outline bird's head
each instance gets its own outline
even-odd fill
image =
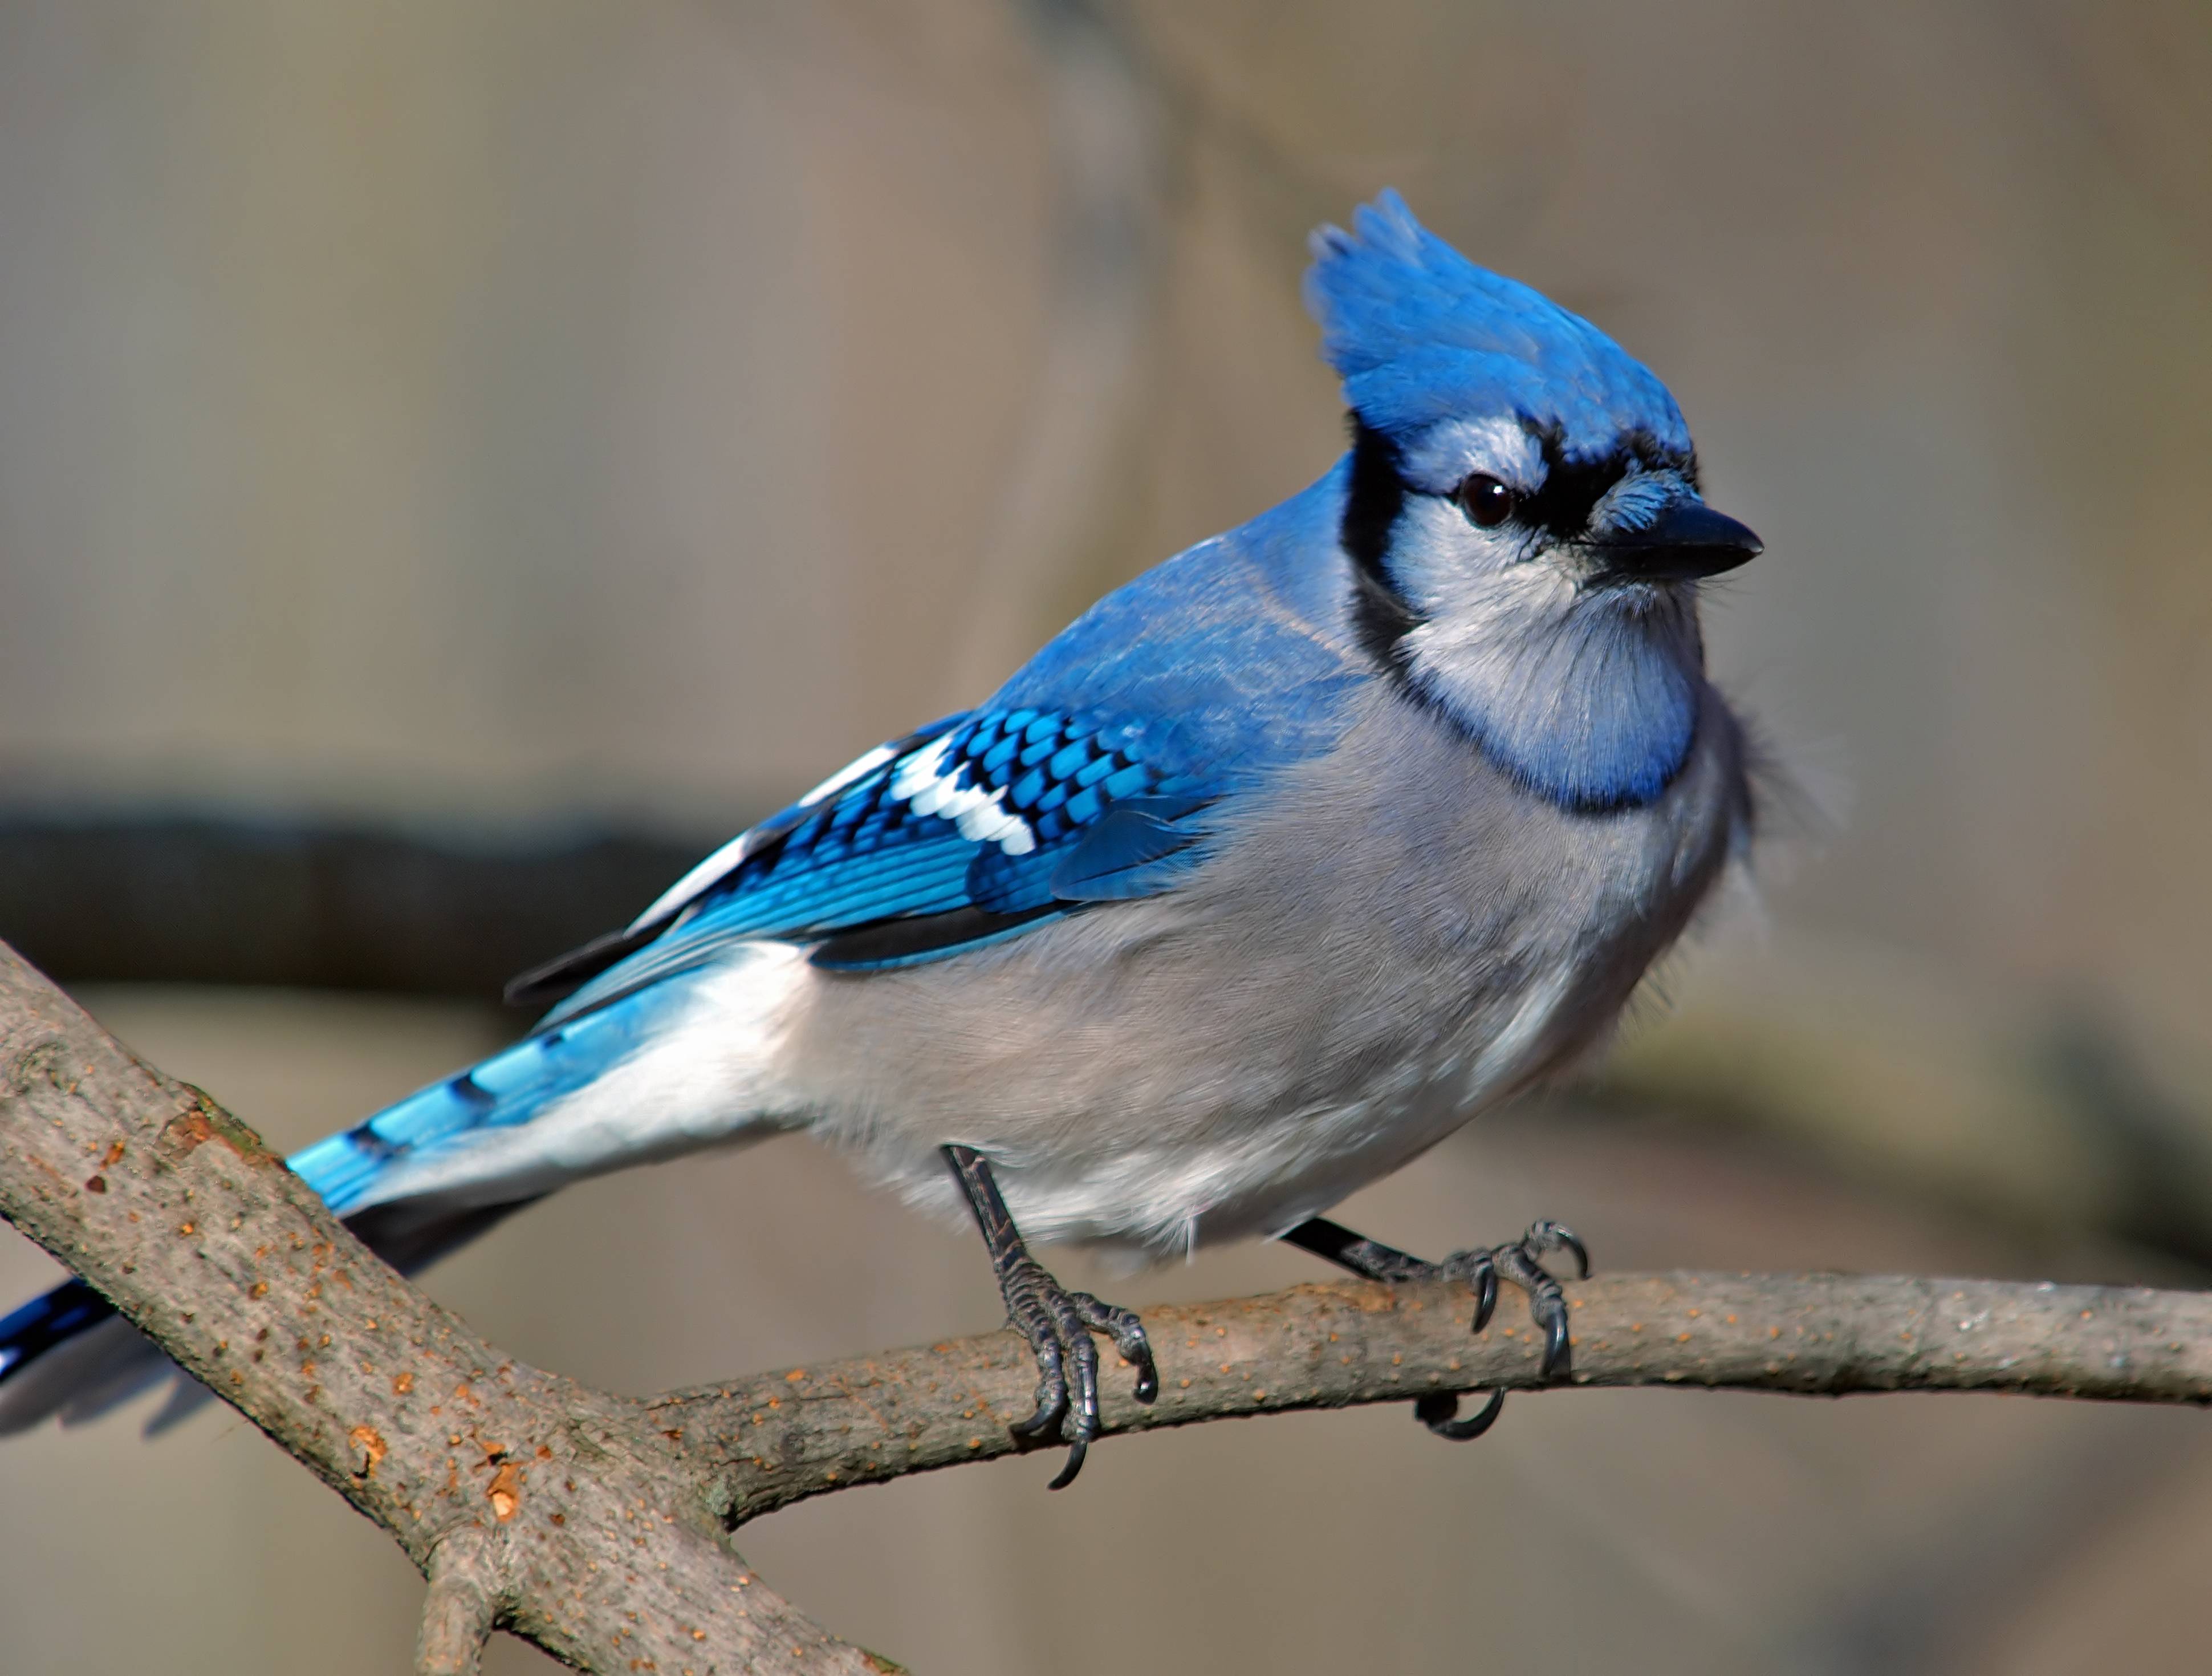
[[[1695,582],[1744,564],[1761,550],[1753,532],[1703,503],[1693,446],[1679,406],[1659,380],[1594,326],[1521,283],[1477,267],[1420,225],[1395,192],[1356,211],[1352,232],[1326,226],[1314,235],[1306,301],[1323,328],[1323,352],[1342,378],[1354,435],[1341,537],[1354,569],[1360,634],[1428,697],[1457,715],[1513,771],[1567,803],[1598,808],[1646,800],[1670,778],[1687,751],[1703,662],[1695,617]]]

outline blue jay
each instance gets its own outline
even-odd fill
[[[518,1044],[295,1155],[290,1166],[386,1259],[413,1271],[568,1182],[630,1165],[805,1128],[917,1206],[980,1226],[1009,1313],[1039,1365],[1036,1411],[1013,1430],[1070,1448],[1056,1486],[1072,1480],[1099,1424],[1097,1332],[1113,1340],[1148,1400],[1158,1380],[1138,1316],[1056,1283],[1025,1241],[1076,1241],[1151,1257],[1243,1236],[1279,1237],[1380,1281],[1455,1276],[1477,1289],[1479,1330],[1504,1277],[1527,1291],[1553,1376],[1568,1364],[1565,1302],[1540,1259],[1580,1242],[1548,1221],[1519,1240],[1429,1264],[1350,1233],[1322,1213],[1592,1047],[1748,841],[1752,814],[1742,728],[1705,676],[1697,585],[1761,551],[1749,529],[1705,505],[1686,421],[1661,381],[1589,323],[1459,255],[1389,192],[1314,237],[1305,295],[1349,405],[1350,451],[1305,491],[1109,594],[982,704],[874,749],[697,865],[625,928],[517,981],[514,996],[552,1007]],[[96,1413],[162,1369],[155,1350],[75,1281],[0,1320],[0,1429]],[[1419,1417],[1448,1437],[1478,1435],[1498,1408],[1460,1420],[1450,1395],[1423,1403]]]

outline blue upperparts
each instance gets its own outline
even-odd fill
[[[1326,512],[1340,493],[1334,476],[1246,530],[1192,550],[1109,595],[1042,651],[986,705],[870,753],[816,794],[757,826],[696,872],[632,928],[621,960],[597,973],[547,1016],[554,1026],[713,960],[733,944],[758,939],[812,943],[816,966],[858,972],[928,962],[1006,939],[1094,903],[1138,898],[1170,888],[1203,857],[1218,808],[1273,768],[1325,748],[1340,729],[1337,701],[1358,680],[1336,639],[1305,610],[1325,595],[1307,572],[1336,562]]]
[[[663,936],[574,999],[584,1005],[693,966],[732,942],[758,938],[815,942],[814,963],[831,969],[868,970],[940,957],[1031,925],[1082,902],[1147,893],[1185,866],[1202,829],[1194,819],[1222,789],[1215,775],[1176,750],[1141,718],[1025,706],[964,715],[812,803],[798,806],[767,824],[775,832],[699,893]]]

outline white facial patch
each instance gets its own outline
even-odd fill
[[[939,816],[953,822],[962,837],[975,843],[996,842],[1005,854],[1021,856],[1036,850],[1036,835],[1021,816],[1004,807],[1004,789],[989,790],[957,783],[958,763],[948,769],[945,760],[951,741],[950,736],[909,758],[893,777],[889,789],[893,796],[907,802],[916,814]]]
[[[1429,493],[1449,494],[1472,472],[1487,472],[1521,493],[1528,493],[1541,486],[1546,472],[1540,445],[1518,422],[1504,417],[1477,420],[1449,420],[1429,428],[1415,443],[1403,450],[1400,462],[1401,474],[1410,487]]]

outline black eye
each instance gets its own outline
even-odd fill
[[[1479,472],[1469,475],[1455,490],[1454,498],[1470,521],[1481,528],[1493,528],[1504,523],[1514,514],[1518,498],[1511,489],[1495,477]]]

